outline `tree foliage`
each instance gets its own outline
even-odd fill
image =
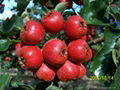
[[[7,74],[1,74],[6,72],[11,68],[17,68],[18,72],[16,76],[16,78],[22,79],[22,75],[25,71],[21,69],[17,61],[17,58],[15,54],[15,44],[20,41],[19,37],[19,33],[25,21],[28,19],[36,20],[40,22],[41,20],[42,15],[49,11],[56,10],[60,12],[61,12],[64,17],[65,20],[70,16],[77,14],[78,14],[83,17],[86,22],[87,22],[88,26],[93,25],[96,27],[97,35],[89,41],[87,42],[91,42],[93,43],[90,43],[91,48],[95,51],[93,58],[90,62],[86,63],[85,64],[89,72],[95,75],[95,73],[98,69],[100,70],[96,73],[99,73],[99,75],[107,75],[114,76],[114,80],[111,81],[106,85],[106,81],[105,81],[101,83],[105,83],[106,86],[108,86],[119,88],[119,84],[120,58],[120,1],[118,0],[83,0],[83,5],[78,6],[77,4],[77,8],[74,7],[73,6],[71,10],[66,8],[66,3],[58,3],[58,0],[49,0],[50,6],[54,7],[52,8],[47,8],[44,3],[44,0],[33,0],[33,7],[29,8],[27,7],[31,0],[15,0],[16,3],[17,1],[17,6],[12,10],[16,10],[17,15],[16,13],[10,18],[5,19],[7,20],[0,20],[0,66],[1,64],[0,72],[0,90],[2,90],[6,87],[10,86],[15,88],[17,87],[21,87],[21,86],[26,90],[34,90],[35,87],[36,89],[36,82],[38,83],[37,84],[42,82],[36,80],[30,85],[25,84],[20,82],[15,79],[10,78],[9,73]],[[42,48],[44,43],[48,40],[52,38],[56,38],[57,37],[63,40],[65,39],[65,36],[63,31],[55,35],[52,35],[48,33],[46,33],[45,39],[41,42],[42,43],[37,45],[41,48]],[[47,84],[47,89],[45,90],[62,90],[62,88],[59,88],[53,85],[48,84],[50,85],[49,88]],[[13,60],[4,64],[5,57],[7,57],[7,56],[11,57]],[[99,42],[99,39],[97,42],[93,42],[100,37],[104,36],[103,40]],[[4,9],[5,8],[0,5],[0,13],[2,13]],[[77,11],[77,9],[78,8],[80,8],[80,11]],[[0,2],[1,4],[2,0]],[[115,89],[118,90],[120,89]]]

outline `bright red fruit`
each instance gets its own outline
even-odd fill
[[[83,36],[87,34],[87,25],[85,21],[85,20],[82,19],[82,17],[75,15],[74,16],[70,16],[67,20],[65,24],[64,29],[66,36],[71,39],[79,39]]]
[[[79,69],[78,65],[75,64],[67,60],[64,65],[59,68],[57,72],[57,75],[60,80],[63,81],[71,80],[77,78],[79,74]]]
[[[95,26],[89,26],[88,30],[89,28],[89,34],[91,34],[91,36],[96,36],[97,34]]]
[[[90,34],[87,35],[87,40],[91,40],[92,39],[92,35]]]
[[[83,4],[83,0],[73,0],[76,4],[81,5]]]
[[[86,40],[87,40],[87,36],[85,35],[83,36],[79,39]]]
[[[20,50],[22,46],[22,44],[23,43],[19,42],[15,45],[16,53],[16,54],[19,58],[21,55],[21,54]]]
[[[82,64],[80,64],[79,67],[80,72],[78,78],[80,79],[84,76],[86,75],[86,69],[84,65]]]
[[[22,28],[20,34],[20,38],[23,42],[25,44],[30,44],[31,45],[32,44],[36,44],[40,43],[41,39],[42,41],[44,37],[44,31],[43,27],[40,23],[35,21],[36,20],[29,20],[31,21],[27,21]]]
[[[60,2],[66,2],[67,9],[68,8],[72,8],[72,4],[73,4],[71,0],[60,0]]]
[[[36,69],[37,68],[42,64],[43,60],[43,56],[41,51],[39,47],[35,46],[23,46],[20,50],[19,64],[22,65],[20,66],[28,69]]]
[[[54,70],[53,70],[45,64],[43,63],[40,68],[39,68],[35,74],[35,76],[41,80],[48,81],[52,81],[54,79],[55,75],[55,74]]]
[[[44,44],[43,49],[43,56],[45,60],[45,62],[55,67],[58,67],[62,65],[63,63],[64,65],[64,63],[67,59],[67,48],[66,44],[62,41],[58,39],[54,39],[50,40]]]
[[[64,26],[64,20],[62,15],[60,15],[62,14],[57,11],[51,11],[53,12],[48,12],[44,15],[43,15],[41,20],[42,24],[47,32],[49,32],[53,34],[60,32],[62,30]]]
[[[75,62],[76,63],[82,62],[86,62],[90,60],[91,60],[92,56],[92,51],[85,40],[79,39],[77,40],[75,40],[71,42],[68,46],[68,56],[70,60]]]

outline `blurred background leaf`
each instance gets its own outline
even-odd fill
[[[5,51],[9,48],[10,42],[10,40],[8,39],[0,39],[0,51]]]
[[[5,89],[8,85],[8,84],[10,81],[10,76],[7,74],[0,74],[0,90],[5,90]]]

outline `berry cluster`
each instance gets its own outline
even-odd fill
[[[86,38],[84,38],[87,34],[88,30],[87,29],[87,25],[84,19],[80,16],[74,15],[75,16],[70,16],[65,23],[63,16],[57,11],[51,11],[42,16],[41,23],[34,20],[30,20],[25,23],[20,32],[20,38],[22,42],[17,43],[16,46],[16,54],[18,57],[18,61],[20,65],[23,69],[30,70],[32,71],[35,76],[41,80],[48,81],[52,81],[56,76],[59,80],[64,81],[71,80],[77,78],[77,79],[81,79],[86,73],[86,69],[82,63],[87,62],[92,59],[92,51],[86,41]],[[68,45],[63,41],[57,38],[53,39],[50,40],[45,43],[42,49],[41,49],[35,44],[38,44],[43,40],[45,35],[45,31],[50,33],[53,34],[59,33],[62,30],[64,30],[66,37],[70,39],[70,41],[68,44]]]

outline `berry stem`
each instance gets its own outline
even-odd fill
[[[81,16],[78,14],[79,13],[75,11],[73,7],[72,9],[77,16]]]
[[[104,40],[104,35],[100,37],[90,41],[89,40],[88,44],[92,45],[90,44],[95,44]]]
[[[20,40],[10,39],[11,44],[12,43],[17,43],[22,41]]]

